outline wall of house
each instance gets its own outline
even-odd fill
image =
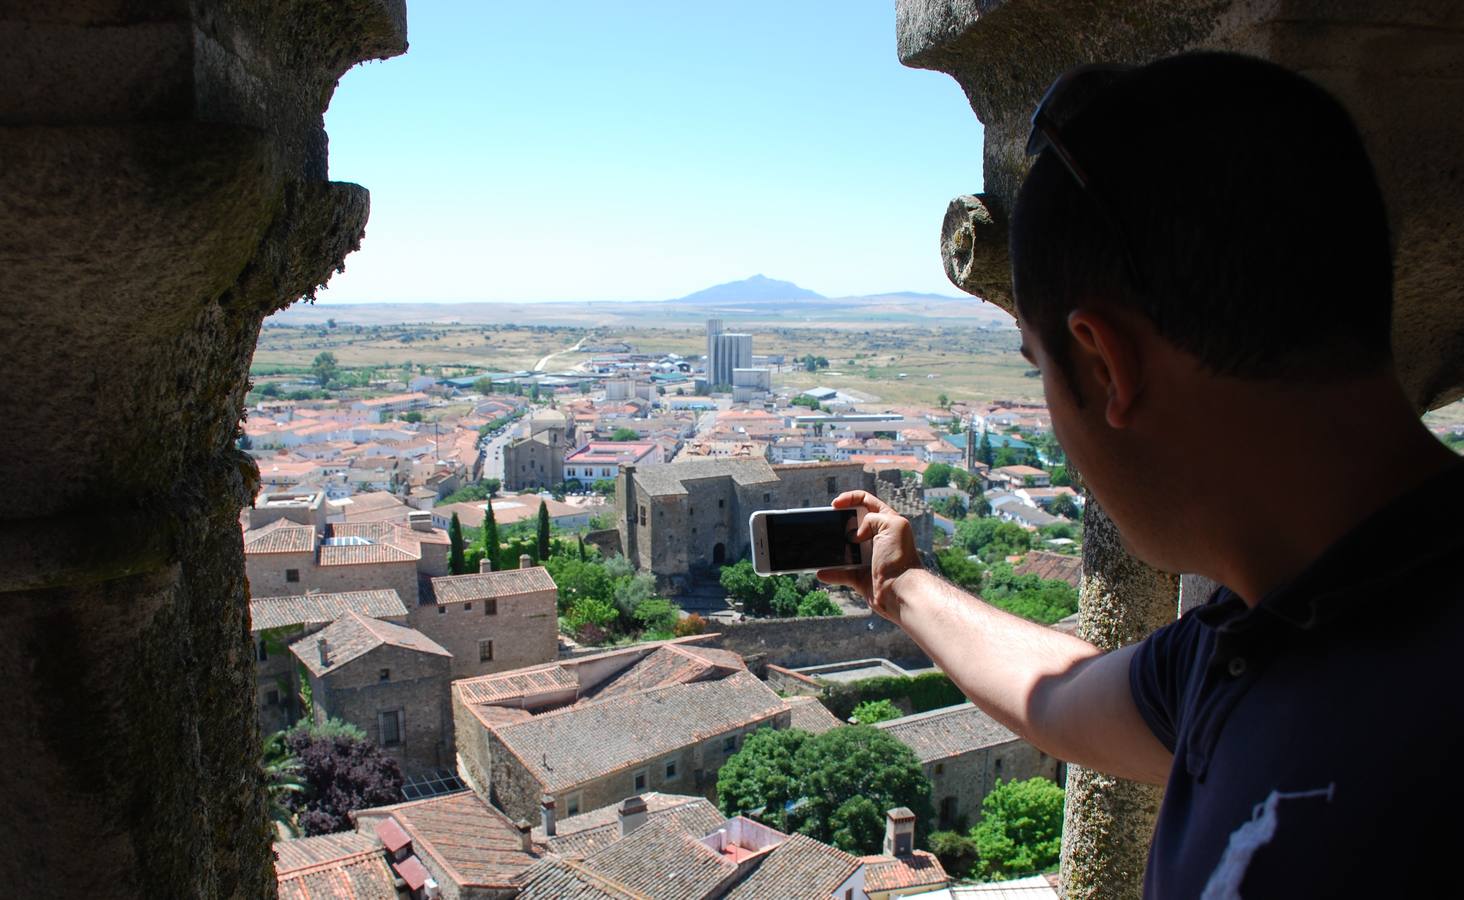
[[[986,795],[995,789],[997,779],[1007,782],[1041,776],[1059,783],[1060,761],[1045,754],[1024,740],[1015,738],[1007,742],[973,750],[923,764],[923,768],[932,785],[931,804],[936,817],[930,824],[934,828],[956,828],[958,821],[940,822],[939,817],[946,797],[956,800],[953,816],[964,819],[966,828],[974,825],[980,817],[981,805]]]
[[[250,597],[290,596],[304,594],[309,588],[306,580],[309,571],[315,567],[315,555],[313,551],[296,553],[246,554],[245,569]],[[287,569],[299,571],[300,581],[287,581]]]
[[[317,720],[334,717],[360,727],[374,744],[399,761],[405,774],[411,775],[453,766],[453,719],[450,703],[450,661],[444,657],[385,644],[321,677],[311,675],[310,679]],[[402,714],[402,741],[399,745],[383,746],[378,713],[401,710]],[[383,668],[391,674],[385,681],[379,677]]]
[[[922,650],[901,630],[883,617],[871,615],[786,619],[761,619],[716,625],[720,635],[711,644],[745,655],[764,653],[770,664],[792,668],[870,658],[885,658],[907,667],[923,667],[931,665]]]
[[[487,615],[485,602],[416,605],[409,608],[408,624],[453,653],[451,668],[453,680],[550,662],[556,659],[558,647],[557,591],[541,591],[534,593],[497,598],[495,614]],[[480,661],[479,641],[492,640],[493,659]]]

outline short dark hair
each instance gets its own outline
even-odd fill
[[[1275,64],[1233,53],[1195,53],[1163,59],[1121,76],[1060,129],[1063,142],[1083,166],[1100,201],[1087,194],[1050,149],[1039,156],[1018,194],[1010,230],[1016,306],[1060,367],[1069,370],[1067,315],[1083,302],[1111,303],[1144,312],[1160,334],[1218,374],[1260,379],[1325,380],[1376,372],[1391,361],[1392,249],[1382,196],[1359,133],[1340,103],[1312,82]],[[1126,243],[1141,284],[1135,284],[1123,257]]]

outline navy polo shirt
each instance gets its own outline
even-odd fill
[[[1464,593],[1459,584],[1464,557],[1464,467],[1461,463],[1400,496],[1329,549],[1292,583],[1266,596],[1253,610],[1223,587],[1207,602],[1144,640],[1130,662],[1130,684],[1139,712],[1175,758],[1149,852],[1145,898],[1400,896],[1400,887],[1436,884],[1464,846],[1464,810],[1458,810],[1464,714]]]

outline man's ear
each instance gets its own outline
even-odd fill
[[[1104,415],[1109,426],[1116,429],[1127,428],[1131,423],[1133,411],[1142,388],[1142,376],[1136,342],[1122,319],[1104,311],[1088,308],[1079,308],[1070,313],[1067,320],[1068,328],[1074,344],[1073,365],[1078,378],[1096,384],[1104,399]]]

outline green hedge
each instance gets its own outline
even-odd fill
[[[933,672],[910,677],[887,676],[833,685],[828,688],[823,702],[835,716],[846,721],[858,704],[866,701],[891,700],[903,709],[908,706],[912,714],[964,703],[966,699],[945,673]]]

